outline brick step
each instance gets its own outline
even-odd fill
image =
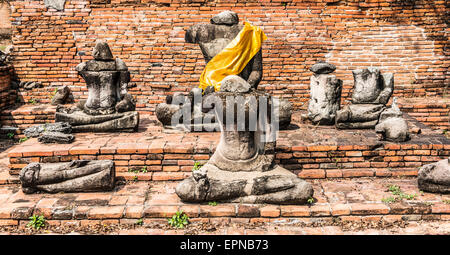
[[[97,193],[43,194],[24,195],[19,189],[11,189],[5,186],[0,186],[0,220],[0,224],[9,224],[16,225],[26,221],[33,215],[41,215],[54,223],[77,220],[82,221],[100,221],[120,223],[135,222],[139,219],[145,219],[145,222],[162,222],[167,225],[166,220],[178,211],[183,211],[194,221],[200,221],[218,219],[232,221],[272,222],[334,218],[346,221],[375,220],[397,220],[408,219],[419,220],[423,219],[444,220],[450,220],[450,195],[443,195],[427,193],[421,193],[417,188],[417,181],[413,178],[387,178],[383,179],[369,178],[335,181],[325,180],[315,180],[311,182],[315,191],[313,205],[271,205],[263,204],[259,205],[232,203],[202,204],[189,204],[181,202],[174,192],[175,182],[161,182],[153,185],[147,182],[134,182],[116,188],[113,192]],[[394,195],[387,190],[390,185],[397,185],[404,193],[417,195],[411,200],[405,200],[392,203],[386,203],[381,200]]]
[[[109,159],[115,161],[117,174],[122,173],[126,176],[129,171],[148,172],[158,175],[165,175],[162,173],[172,173],[176,176],[184,175],[184,172],[190,172],[195,162],[206,162],[214,151],[218,138],[212,139],[202,134],[192,137],[192,134],[176,135],[169,135],[149,141],[138,141],[134,143],[125,143],[129,138],[120,133],[115,137],[101,138],[90,140],[85,138],[94,136],[96,134],[77,134],[76,143],[67,145],[42,145],[34,138],[16,146],[8,153],[10,174],[17,175],[21,168],[32,162],[66,162],[78,159],[94,160],[99,159]],[[277,144],[276,153],[276,163],[292,171],[299,176],[305,178],[376,176],[415,175],[420,166],[448,157],[450,153],[450,145],[448,139],[443,138],[429,141],[424,142],[396,144],[390,143],[379,143],[371,145],[286,145],[282,140]],[[183,143],[183,136],[194,138],[193,142],[187,139]],[[171,140],[174,136],[179,138],[178,143]]]

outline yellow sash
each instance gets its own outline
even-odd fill
[[[251,25],[250,23],[245,22],[243,28],[235,38],[220,52],[209,61],[200,77],[200,87],[204,90],[209,86],[214,86],[215,91],[219,91],[221,82],[227,75],[237,75],[242,72],[242,71],[248,63],[257,53],[261,48],[262,42],[267,39],[266,35],[264,33],[259,27]]]

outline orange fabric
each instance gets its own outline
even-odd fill
[[[254,26],[247,22],[245,22],[243,28],[235,38],[219,53],[210,60],[203,71],[200,78],[200,87],[204,90],[209,86],[214,86],[215,91],[219,91],[221,82],[227,75],[237,75],[242,72],[242,71],[248,63],[257,53],[261,48],[263,41],[267,39],[267,38],[263,31],[259,27]]]

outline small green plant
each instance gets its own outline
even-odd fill
[[[147,167],[148,166],[144,166],[143,168],[142,166],[141,172],[143,173],[147,173],[148,172]]]
[[[53,91],[51,96],[50,99],[54,99],[53,98],[56,94],[58,90],[58,88],[55,88],[54,91]]]
[[[182,211],[178,211],[171,217],[173,218],[168,219],[168,224],[173,227],[178,228],[183,228],[189,224],[189,217]]]
[[[133,178],[134,181],[138,181],[138,176],[136,174]]]
[[[450,199],[447,199],[442,201],[446,204],[450,204]]]
[[[138,219],[135,224],[141,226],[142,226],[144,222],[143,223],[143,219]]]
[[[315,200],[313,199],[315,198],[312,197],[308,198],[307,203],[309,204],[313,204]]]
[[[30,138],[26,137],[21,138],[19,139],[19,143],[22,143],[28,140]]]
[[[384,198],[381,200],[383,203],[392,203],[396,202],[396,198],[391,196],[390,197]]]
[[[16,135],[14,133],[10,132],[11,133],[7,133],[7,137],[10,139],[11,139]]]
[[[195,162],[193,167],[192,170],[193,171],[199,170],[202,166],[200,163],[201,162]]]
[[[208,203],[208,205],[213,206],[217,206],[217,202],[216,201],[212,201]]]
[[[46,222],[46,221],[43,215],[34,215],[30,217],[30,222],[26,225],[29,227],[31,227],[37,230],[38,230],[44,227]]]
[[[31,99],[27,102],[31,104],[35,104],[38,102],[36,100],[32,98],[33,99]]]
[[[404,200],[404,199],[408,200],[412,200],[416,198],[417,196],[417,194],[408,194],[404,193],[398,185],[391,185],[388,187],[388,191],[392,193],[395,196],[392,196],[385,198],[382,199],[382,202],[387,203],[392,203]]]

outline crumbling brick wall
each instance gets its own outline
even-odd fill
[[[130,91],[138,99],[138,111],[152,113],[156,105],[164,100],[164,96],[175,91],[186,91],[198,85],[198,79],[204,67],[204,60],[198,45],[184,43],[184,30],[196,23],[207,22],[215,14],[224,10],[232,10],[238,13],[241,21],[245,20],[261,27],[268,37],[263,46],[264,77],[260,87],[271,93],[290,99],[296,109],[305,107],[309,97],[309,67],[319,60],[325,60],[337,66],[336,75],[344,81],[343,101],[350,96],[353,85],[352,70],[370,66],[379,67],[383,72],[395,72],[395,95],[400,97],[439,96],[446,93],[446,87],[450,83],[446,15],[449,10],[445,0],[315,0],[226,0],[67,0],[63,11],[47,8],[42,1],[12,1],[13,41],[15,45],[14,62],[15,71],[22,81],[40,81],[45,87],[19,93],[25,102],[32,98],[43,103],[49,102],[55,87],[69,84],[76,99],[88,97],[85,85],[74,69],[78,63],[91,59],[91,50],[97,40],[106,40],[110,45],[115,56],[125,60],[132,74],[132,82],[137,86]]]

